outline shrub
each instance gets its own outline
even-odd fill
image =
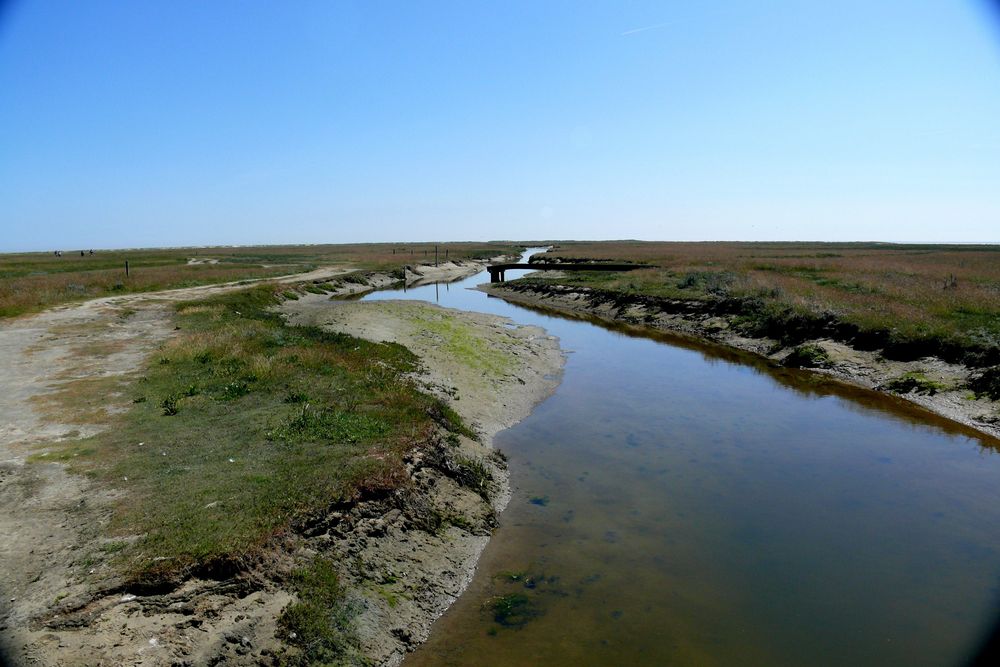
[[[161,402],[162,414],[165,416],[173,416],[178,414],[177,402],[176,398],[171,396],[166,398]]]
[[[972,377],[968,383],[968,387],[979,397],[986,397],[995,401],[1000,400],[1000,366],[995,366],[980,372]]]
[[[784,366],[792,368],[809,368],[826,367],[830,365],[831,361],[827,352],[822,348],[816,345],[808,344],[804,344],[796,347],[788,354],[782,362]]]
[[[488,492],[493,479],[492,473],[487,465],[481,460],[460,455],[455,457],[454,462],[457,469],[454,477],[458,483],[479,493],[484,499],[488,499]]]

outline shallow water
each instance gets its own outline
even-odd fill
[[[821,381],[807,373],[772,368],[750,356],[663,336],[651,338],[510,304],[466,288],[488,280],[485,273],[457,283],[370,294],[365,299],[419,298],[451,307],[499,314],[549,330],[569,353],[562,386],[525,421],[499,435],[496,444],[509,456],[514,496],[467,592],[433,628],[430,640],[406,661],[407,665],[659,665],[670,664],[813,665],[960,664],[997,619],[1000,597],[1000,458],[994,441],[893,399]],[[490,608],[500,595],[509,605],[507,617]]]

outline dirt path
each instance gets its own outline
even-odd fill
[[[93,561],[92,547],[110,513],[113,494],[95,489],[85,477],[69,474],[61,462],[45,463],[46,445],[92,435],[107,427],[112,413],[128,408],[128,397],[121,394],[124,385],[172,331],[170,303],[236,289],[248,283],[244,282],[110,297],[57,307],[41,313],[0,322],[0,378],[4,378],[0,401],[0,546],[0,647],[26,647],[26,651],[0,659],[0,665],[16,661],[44,664],[62,664],[58,655],[71,653],[64,639],[40,626],[39,619],[86,597],[89,582],[80,580],[80,573],[100,576],[101,564]],[[328,278],[350,270],[330,267],[278,279],[285,283]],[[70,399],[77,409],[65,410],[64,399]]]
[[[279,647],[275,621],[292,596],[268,580],[249,588],[232,581],[190,580],[175,591],[137,596],[117,586],[103,532],[117,498],[115,492],[96,488],[86,477],[67,473],[66,462],[72,460],[72,442],[110,427],[114,414],[129,407],[128,383],[173,332],[170,304],[244,287],[246,282],[112,297],[57,307],[38,314],[0,322],[0,536],[0,664],[81,665],[257,664]],[[392,663],[425,637],[430,624],[464,588],[489,534],[489,510],[465,529],[452,528],[438,536],[399,532],[399,512],[384,514],[385,508],[369,507],[340,521],[341,529],[308,539],[306,549],[336,549],[379,568],[408,569],[398,576],[405,603],[390,605],[377,595],[361,598],[370,653]],[[526,388],[511,372],[485,385],[483,372],[474,373],[435,352],[441,339],[418,335],[423,310],[385,306],[381,315],[365,304],[342,304],[354,315],[339,324],[363,336],[398,339],[427,360],[429,388],[445,395],[462,393],[461,412],[487,436],[523,417],[556,383],[561,360],[556,341],[531,330],[512,331],[501,322],[469,314],[457,316],[464,328],[499,344],[529,382]],[[451,513],[481,513],[479,497],[417,463],[413,464],[426,485],[439,489],[426,497]],[[331,310],[329,295],[304,294],[295,308],[298,322]],[[282,283],[325,280],[350,269],[327,268],[278,279]],[[447,279],[480,269],[481,264],[466,263],[424,272]],[[387,275],[374,275],[367,286],[345,283],[342,290],[368,289],[394,280]],[[542,374],[533,379],[525,366],[545,356]],[[372,586],[362,575],[356,584]]]

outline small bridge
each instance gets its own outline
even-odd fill
[[[595,263],[590,264],[582,263],[520,263],[500,264],[487,266],[490,276],[491,283],[505,282],[504,274],[506,270],[514,269],[574,271],[628,271],[646,268],[656,268],[649,265],[625,264]]]

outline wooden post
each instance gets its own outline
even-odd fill
[[[129,264],[128,260],[125,260],[125,269],[126,277],[130,276],[129,275]]]
[[[439,266],[438,265],[438,247],[439,246],[435,245],[435,267]]]

